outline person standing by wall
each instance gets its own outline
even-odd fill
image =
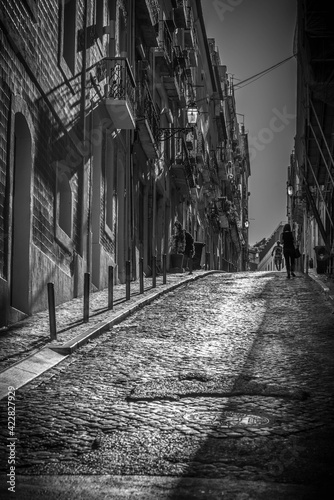
[[[194,240],[192,236],[189,232],[185,230],[185,247],[184,254],[186,262],[184,262],[184,266],[188,271],[189,269],[189,274],[192,274],[192,259],[195,253]]]
[[[295,277],[294,271],[295,269],[295,252],[294,239],[290,224],[285,224],[283,228],[282,238],[283,248],[283,252],[286,264],[287,276],[290,280],[290,275]]]

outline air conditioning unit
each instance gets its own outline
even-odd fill
[[[110,24],[107,26],[105,26],[103,30],[106,35],[107,33],[110,37],[111,38],[115,38],[115,20],[110,20]]]

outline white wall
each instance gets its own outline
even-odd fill
[[[276,272],[276,268],[274,262],[274,257],[271,256],[274,246],[276,245],[276,241],[275,243],[270,249],[259,263],[258,268],[259,271],[271,271],[275,270]],[[285,263],[284,258],[283,256],[281,270],[286,268],[285,267]]]

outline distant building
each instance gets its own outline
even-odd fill
[[[310,0],[297,0],[297,26],[294,52],[298,60],[297,85],[297,113],[295,146],[290,157],[287,176],[287,216],[296,240],[300,243],[301,258],[297,261],[301,271],[307,271],[310,260],[320,262],[317,272],[334,274],[334,188],[333,165],[333,123],[334,89],[333,54],[329,57],[328,50],[333,52],[334,34],[332,23],[331,4],[327,2],[317,3]]]
[[[277,227],[271,235],[266,241],[259,253],[259,258],[258,271],[271,271],[276,269],[274,262],[274,258],[272,254],[273,249],[277,242],[277,241],[281,240],[281,236],[285,222],[280,222]],[[282,260],[282,270],[285,267],[284,258]]]
[[[248,252],[248,263],[249,271],[255,271],[258,269],[259,257],[259,250],[258,248],[254,246],[255,247],[249,247]]]

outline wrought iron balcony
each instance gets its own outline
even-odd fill
[[[159,71],[163,75],[170,75],[172,71],[173,59],[173,43],[171,34],[165,21],[159,21],[159,35],[158,46],[155,50],[155,56],[158,66]]]
[[[189,63],[188,56],[188,52],[187,50],[183,50],[180,45],[174,45],[174,52],[175,62],[175,66],[179,66],[183,69],[185,69],[186,68],[188,63]]]
[[[185,48],[194,49],[196,49],[197,44],[196,35],[194,27],[194,23],[193,14],[191,7],[188,7],[187,20],[187,25],[184,31],[184,40]]]
[[[226,165],[224,161],[218,161],[218,176],[221,181],[226,181],[227,179]]]
[[[143,148],[148,158],[157,158],[158,154],[158,150],[156,142],[156,138],[158,134],[159,124],[159,118],[155,108],[153,100],[146,84],[143,88],[142,94],[139,98],[140,104],[139,104],[137,120],[139,134]]]
[[[203,165],[205,161],[205,145],[204,136],[201,131],[197,131],[197,139],[195,145],[195,150],[196,160],[198,164]]]
[[[127,130],[135,128],[135,115],[134,111],[135,107],[135,90],[136,84],[129,64],[127,58],[121,57],[117,57],[113,58],[106,58],[107,84],[105,88],[105,104],[114,124],[117,129],[123,129]]]
[[[159,16],[159,9],[160,9],[158,0],[136,0],[135,4],[136,14],[136,19],[138,23],[142,28],[142,37],[144,38],[145,44],[149,47],[156,47],[157,45],[155,26],[158,22]]]
[[[187,26],[187,10],[186,1],[184,0],[177,0],[177,7],[173,9],[174,18],[174,22],[175,22],[177,28],[186,28]]]
[[[178,77],[175,75],[171,76],[163,76],[163,84],[167,94],[169,98],[173,101],[181,101],[181,96],[180,85]]]
[[[194,176],[195,172],[194,167],[190,163],[186,157],[182,161],[176,162],[171,165],[171,171],[173,180],[179,192],[184,195],[189,195],[191,189],[196,188],[196,184]]]

